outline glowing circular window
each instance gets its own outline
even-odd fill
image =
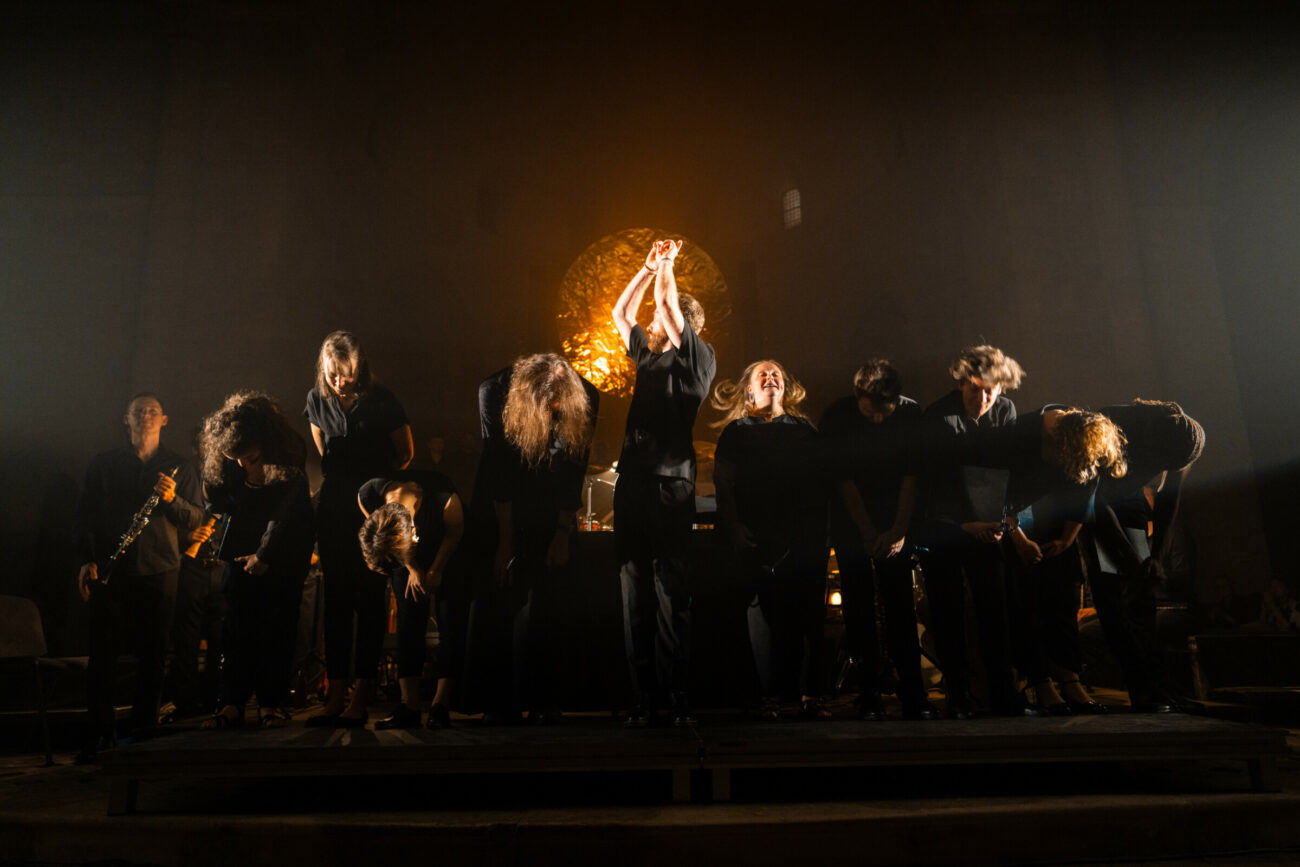
[[[726,283],[709,254],[681,233],[653,228],[633,228],[611,234],[590,245],[569,267],[561,285],[559,323],[563,352],[575,369],[603,392],[625,396],[630,395],[636,373],[611,318],[611,310],[625,287],[644,263],[647,252],[656,240],[669,238],[685,241],[673,270],[679,291],[693,294],[705,309],[706,321],[702,336],[708,336],[712,324],[726,319]],[[638,312],[638,320],[644,328],[652,316],[654,301],[652,283]]]

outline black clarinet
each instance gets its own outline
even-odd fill
[[[113,566],[130,545],[138,538],[150,521],[151,514],[161,500],[161,495],[155,491],[135,514],[127,530],[122,534],[117,548],[109,559],[104,576],[100,580],[101,584],[106,585],[112,572]],[[176,465],[167,475],[174,479],[180,467]]]

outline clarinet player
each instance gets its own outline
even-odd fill
[[[129,649],[138,659],[138,684],[131,711],[132,731],[138,736],[148,734],[157,724],[165,657],[180,567],[180,536],[198,528],[203,518],[200,489],[194,468],[182,457],[161,444],[161,432],[169,420],[157,395],[145,391],[132,397],[123,420],[130,436],[130,444],[98,455],[88,468],[76,516],[76,536],[81,563],[77,581],[82,598],[88,602],[89,656],[87,675],[88,726],[78,763],[93,761],[97,750],[114,742],[115,730],[111,691],[117,658]],[[124,535],[138,530],[138,535],[123,547]]]

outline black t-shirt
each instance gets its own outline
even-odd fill
[[[220,558],[225,561],[254,553],[280,575],[295,575],[308,569],[314,538],[314,523],[309,490],[305,473],[296,470],[287,478],[256,486],[248,486],[246,472],[234,461],[226,460],[223,464],[221,484],[207,484],[206,493],[212,511],[230,515],[230,521],[221,543]]]
[[[350,409],[345,411],[338,399],[320,396],[314,387],[307,395],[304,416],[322,432],[325,444],[321,465],[325,478],[321,496],[331,499],[350,500],[363,482],[395,469],[396,455],[391,437],[393,432],[408,424],[408,418],[401,404],[391,391],[380,385],[374,385],[359,397]]]
[[[922,443],[924,450],[926,513],[930,521],[958,524],[979,520],[999,520],[1008,480],[1006,470],[964,464],[961,457],[962,444],[974,433],[1011,424],[1017,419],[1014,403],[1001,394],[989,410],[977,420],[970,419],[966,413],[960,389],[955,389],[925,409],[922,426]]]
[[[137,575],[152,575],[178,568],[181,562],[178,529],[188,531],[199,525],[203,519],[202,496],[197,475],[190,462],[161,445],[147,463],[140,460],[133,447],[127,446],[97,455],[87,470],[75,520],[80,562],[97,562],[102,566],[115,551],[122,535],[129,527],[135,514],[151,496],[159,473],[168,473],[177,466],[176,496],[170,504],[159,501],[143,531],[118,561],[119,568]]]
[[[793,544],[822,544],[825,538],[826,506],[830,487],[826,478],[819,472],[817,450],[821,439],[811,422],[786,413],[768,422],[752,416],[738,419],[726,426],[719,437],[715,457],[714,479],[719,488],[729,485],[734,489],[737,519],[749,529],[760,546],[784,547]]]
[[[707,395],[716,371],[716,362],[712,347],[698,337],[688,323],[682,332],[680,348],[669,347],[661,354],[649,350],[647,333],[638,324],[630,332],[627,354],[636,364],[636,382],[627,420],[625,436],[618,469],[620,473],[637,472],[680,478],[694,479],[696,462],[691,432],[700,406]]]
[[[1032,540],[1045,541],[1059,537],[1066,522],[1084,523],[1087,519],[1091,500],[1097,486],[1097,477],[1081,485],[1068,478],[1061,468],[1043,459],[1043,418],[1048,411],[1065,408],[1058,405],[1046,405],[1035,411],[1019,417],[1012,424],[980,433],[967,440],[965,458],[969,463],[1009,469],[1005,511],[1008,515],[1022,513],[1022,528]]]
[[[503,415],[512,377],[512,367],[507,367],[484,380],[479,387],[480,424],[483,441],[483,450],[475,485],[473,505],[475,516],[494,521],[492,502],[510,502],[514,504],[516,526],[531,515],[545,521],[552,521],[554,510],[575,511],[582,506],[582,488],[587,466],[588,452],[576,458],[564,450],[562,442],[553,439],[550,445],[551,460],[530,468],[516,446],[507,440]],[[593,423],[598,413],[599,393],[591,383],[582,378]]]
[[[921,419],[921,409],[915,401],[902,396],[894,412],[877,424],[860,413],[856,396],[848,396],[832,402],[823,415],[819,428],[821,439],[819,450],[830,478],[853,481],[861,494],[869,516],[877,529],[887,529],[893,525],[903,477],[918,474],[917,426]],[[838,496],[832,496],[831,500],[837,514],[843,509]]]
[[[1120,478],[1104,477],[1098,485],[1097,498],[1109,504],[1125,527],[1145,527],[1153,515],[1142,488],[1162,473],[1179,471],[1186,465],[1188,455],[1172,453],[1162,449],[1159,425],[1171,416],[1167,408],[1157,405],[1128,404],[1103,407],[1100,412],[1112,420],[1122,431],[1126,439],[1127,474]]]
[[[434,471],[411,470],[390,472],[383,477],[374,478],[363,484],[358,492],[358,500],[367,513],[372,513],[385,504],[385,492],[392,484],[402,482],[413,482],[421,488],[421,502],[419,510],[413,518],[419,540],[416,546],[415,561],[425,571],[432,565],[445,534],[444,511],[449,501],[457,493],[449,477]]]

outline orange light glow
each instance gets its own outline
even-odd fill
[[[635,228],[608,235],[588,247],[570,266],[564,277],[560,292],[561,310],[558,316],[562,348],[566,357],[576,370],[602,392],[624,396],[631,394],[635,371],[612,320],[611,310],[629,281],[643,265],[646,254],[656,240],[669,238],[686,241],[673,268],[679,290],[693,294],[706,310],[705,334],[726,317],[726,285],[718,268],[706,252],[678,232],[647,228]],[[653,309],[653,291],[651,287],[637,319],[644,327],[650,320]]]

